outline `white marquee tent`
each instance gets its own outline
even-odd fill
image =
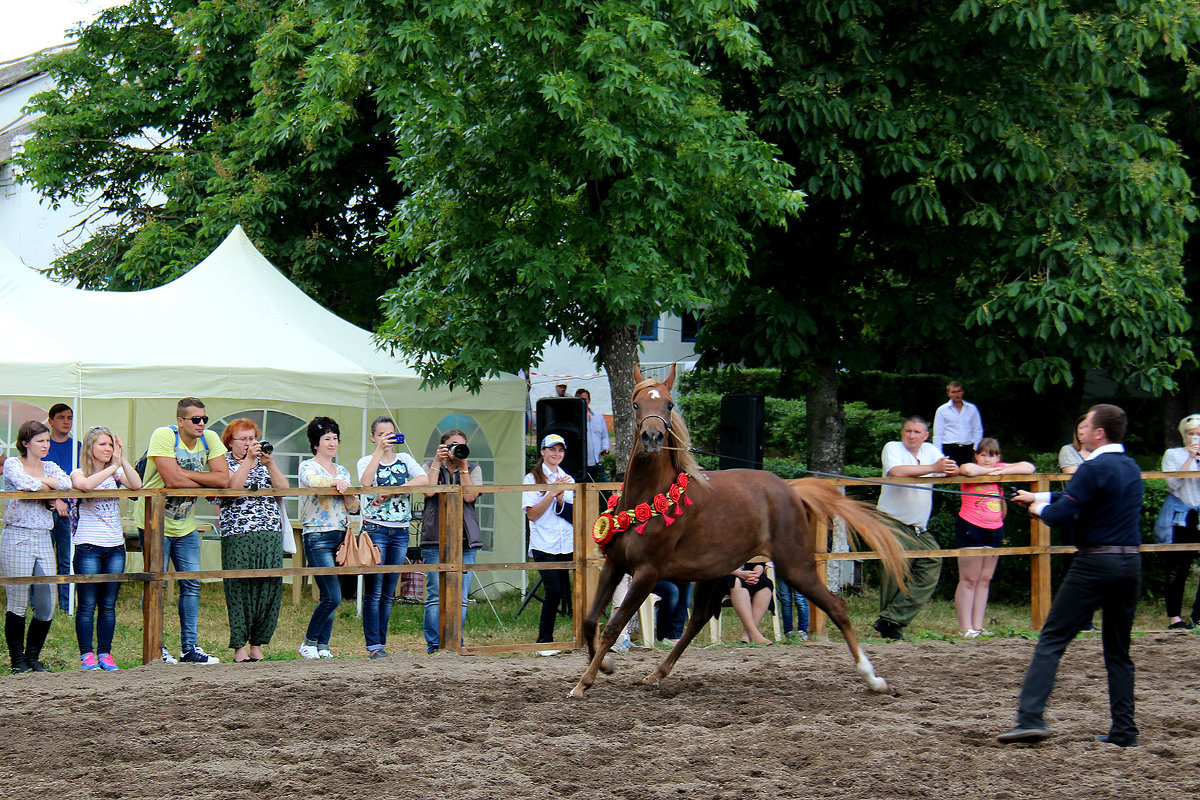
[[[473,459],[478,455],[490,483],[519,483],[523,474],[525,381],[513,375],[487,381],[478,395],[460,390],[424,389],[416,372],[375,346],[371,333],[346,322],[304,294],[262,256],[238,226],[209,257],[170,284],[140,292],[83,291],[54,283],[28,268],[0,245],[0,318],[4,344],[0,354],[0,433],[10,450],[18,424],[62,400],[74,407],[76,432],[103,423],[125,439],[128,450],[140,454],[154,428],[174,422],[175,402],[182,396],[203,398],[214,425],[240,415],[255,418],[281,453],[292,453],[292,468],[308,452],[303,423],[321,413],[339,420],[343,443],[339,461],[350,466],[368,450],[367,426],[378,413],[394,416],[412,453],[422,461],[446,427],[466,429]],[[516,494],[481,497],[481,513],[496,536],[488,555],[500,561],[523,560],[524,531]]]

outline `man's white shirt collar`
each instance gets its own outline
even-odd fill
[[[1085,458],[1085,460],[1090,460],[1099,455],[1107,453],[1124,453],[1125,449],[1122,443],[1109,443],[1090,453]]]

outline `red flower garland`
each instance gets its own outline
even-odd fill
[[[592,534],[594,541],[603,548],[616,534],[624,532],[635,522],[641,523],[635,527],[636,532],[644,535],[646,524],[656,516],[662,516],[666,526],[673,524],[674,518],[682,515],[684,505],[692,505],[692,500],[685,495],[690,476],[681,472],[667,492],[655,495],[650,504],[643,502],[634,507],[633,511],[624,510],[614,515],[614,511],[620,501],[620,492],[613,492],[607,503],[607,510],[600,515],[594,524]],[[674,514],[669,513],[673,506]]]

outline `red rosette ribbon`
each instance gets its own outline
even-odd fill
[[[683,490],[681,488],[678,484],[674,484],[669,488],[668,496],[671,501],[678,504],[681,495]]]
[[[686,490],[688,485],[689,480],[689,476],[685,473],[680,473],[677,479],[677,483],[682,490]]]
[[[637,521],[641,523],[646,523],[651,518],[652,514],[650,506],[644,502],[637,505],[634,510],[634,514]]]
[[[609,498],[607,503],[607,507],[610,511],[615,508],[619,502],[620,498],[619,494],[614,492]]]
[[[660,493],[654,496],[653,501],[653,509],[660,514],[665,514],[669,507],[669,502],[666,496]]]
[[[610,541],[613,536],[612,517],[607,514],[602,514],[597,519],[593,526],[592,537],[596,544],[602,547]]]
[[[616,525],[615,532],[627,530],[631,523],[631,519],[628,511],[621,511],[616,518]]]

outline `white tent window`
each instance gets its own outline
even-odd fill
[[[0,437],[0,447],[5,455],[17,455],[16,446],[16,437],[21,425],[27,421],[46,421],[48,412],[44,409],[28,403],[16,401],[1,401],[0,406],[0,422],[4,427],[2,437]]]
[[[242,418],[249,419],[257,425],[262,439],[271,442],[274,447],[274,457],[293,488],[298,486],[298,470],[300,461],[312,457],[306,433],[308,421],[277,409],[257,408],[230,413],[213,422],[209,427],[219,435],[223,433],[227,425],[234,420]],[[284,502],[290,519],[299,520],[299,497],[287,497]],[[201,516],[215,516],[217,510],[210,505],[199,509]]]

